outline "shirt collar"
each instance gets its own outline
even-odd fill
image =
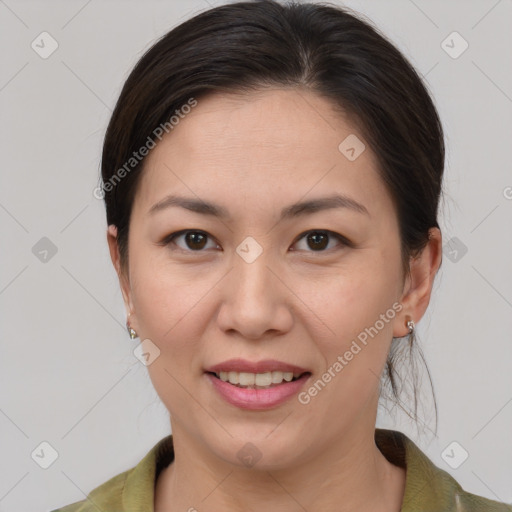
[[[454,511],[463,511],[467,510],[461,502],[465,494],[461,487],[448,473],[434,465],[426,455],[404,434],[398,431],[375,428],[375,443],[387,460],[396,465],[406,469],[406,477],[404,497],[401,512],[415,512],[419,510]],[[132,470],[128,472],[122,494],[123,509],[127,512],[148,512],[148,503],[154,503],[154,489],[159,472],[174,460],[174,452],[172,435],[168,435],[156,443],[147,454]]]

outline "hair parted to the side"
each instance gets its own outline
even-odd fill
[[[159,39],[140,59],[125,82],[109,123],[104,140],[101,168],[103,184],[111,183],[114,176],[148,140],[152,133],[192,99],[199,101],[208,93],[248,93],[267,87],[307,89],[331,101],[334,108],[353,122],[378,159],[380,176],[393,200],[399,223],[404,279],[408,272],[410,259],[418,255],[428,242],[429,228],[439,227],[437,218],[445,159],[444,137],[440,119],[426,86],[414,68],[395,46],[369,21],[345,7],[324,3],[282,3],[272,0],[256,0],[218,6],[201,13],[179,25]],[[119,247],[123,270],[128,266],[128,240],[131,209],[144,163],[142,158],[112,186],[104,189],[107,223],[117,225]],[[413,335],[406,347],[403,339],[394,339],[383,377],[394,401],[405,410],[399,397],[404,382],[396,371],[395,362],[407,351],[419,350],[421,361],[426,363]],[[408,414],[417,420],[417,386],[415,373],[411,387],[414,398],[414,410]],[[436,427],[437,431],[437,407],[434,396]]]

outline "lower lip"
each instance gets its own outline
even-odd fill
[[[308,372],[296,380],[290,382],[286,382],[269,388],[259,389],[241,388],[224,381],[209,373],[205,373],[219,394],[229,403],[243,409],[260,410],[267,409],[278,406],[293,396],[297,394],[306,381],[311,376]]]

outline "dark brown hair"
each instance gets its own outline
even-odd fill
[[[394,203],[399,223],[404,276],[409,270],[409,260],[423,250],[428,241],[429,228],[438,227],[437,214],[441,190],[445,153],[443,133],[439,117],[425,84],[406,58],[369,20],[364,20],[347,8],[329,4],[295,3],[281,4],[273,0],[257,0],[219,6],[200,13],[176,27],[162,37],[142,56],[125,82],[109,123],[104,141],[101,170],[108,225],[115,224],[118,229],[118,241],[123,269],[128,265],[127,247],[131,209],[144,162],[143,158],[134,159],[134,153],[154,140],[158,127],[171,128],[170,117],[179,115],[183,106],[210,93],[245,93],[268,87],[305,88],[331,101],[333,107],[351,118],[377,158],[381,177]],[[410,379],[401,380],[395,371],[395,362],[399,356],[397,342],[393,339],[384,377],[391,386],[392,394],[399,404],[400,390]],[[414,384],[414,410],[413,417],[417,418],[416,384]],[[415,337],[410,337],[406,350],[413,351]]]

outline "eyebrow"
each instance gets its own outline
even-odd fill
[[[296,203],[282,209],[280,219],[281,220],[289,219],[325,210],[337,208],[346,208],[370,216],[369,212],[365,206],[351,198],[344,195],[338,194]],[[152,215],[158,212],[171,207],[180,207],[200,214],[212,216],[223,219],[231,220],[232,218],[228,210],[221,206],[211,202],[190,198],[173,195],[168,195],[151,207],[148,213]]]

